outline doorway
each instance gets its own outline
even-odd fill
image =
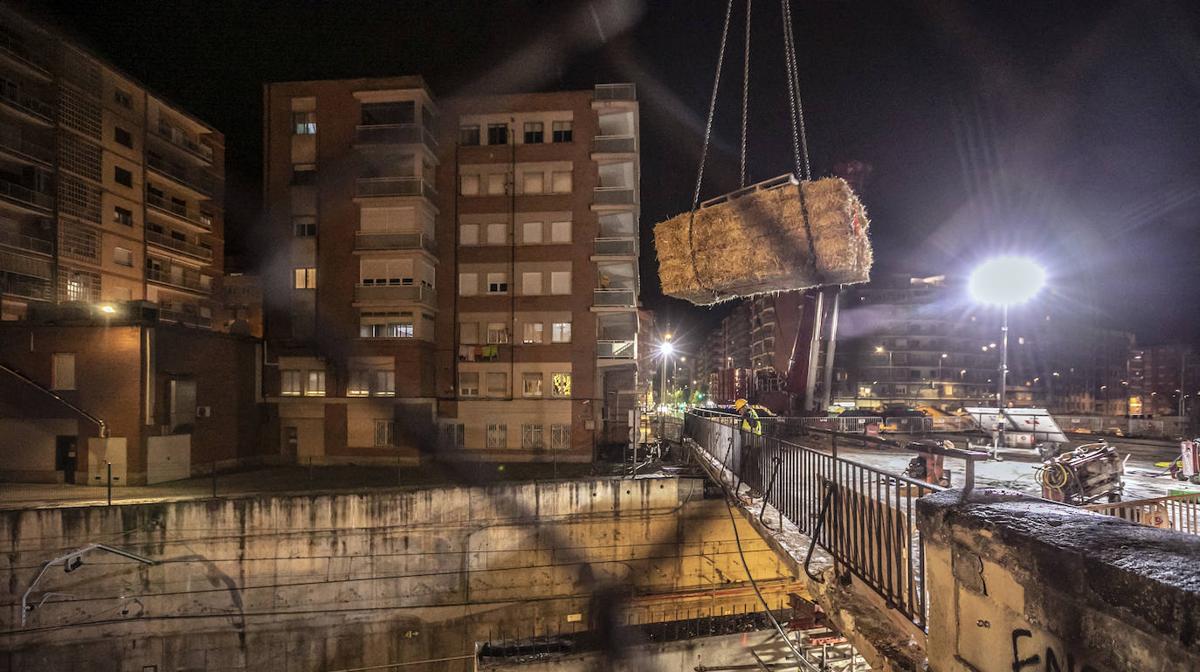
[[[56,436],[56,446],[55,467],[57,471],[63,472],[63,482],[69,484],[75,484],[77,457],[77,436]]]

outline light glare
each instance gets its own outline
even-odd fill
[[[1030,259],[1019,257],[1003,256],[984,261],[970,276],[968,288],[973,299],[982,303],[1001,305],[1010,305],[1019,304],[1029,300],[1042,288],[1045,282],[1045,271]]]
[[[669,356],[673,354],[674,350],[673,344],[669,342],[665,342],[660,345],[660,352],[665,355]]]

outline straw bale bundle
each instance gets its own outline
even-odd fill
[[[868,235],[869,222],[862,204],[843,178],[825,178],[809,182],[782,181],[778,186],[736,192],[729,198],[656,224],[655,244],[660,266],[660,280],[664,293],[702,306],[761,293],[804,289],[826,285],[863,283],[868,280],[873,256]]]

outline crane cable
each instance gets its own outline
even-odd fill
[[[745,33],[741,122],[740,169],[740,178],[739,187],[745,187],[747,182],[748,106],[750,67],[751,35],[751,20],[752,0],[746,0]]]

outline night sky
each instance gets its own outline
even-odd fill
[[[1030,254],[1045,264],[1051,278],[1046,302],[1091,314],[1105,326],[1134,331],[1142,343],[1200,340],[1200,66],[1200,4],[1184,0],[1032,2],[793,0],[801,83],[814,173],[830,174],[841,161],[862,161],[873,169],[862,195],[871,215],[878,272],[963,275],[982,257],[1003,251]],[[586,2],[228,2],[192,0],[81,3],[76,0],[46,0],[20,5],[227,134],[228,246],[253,268],[255,254],[269,245],[258,229],[261,181],[261,88],[269,81],[423,74],[437,95],[586,88],[597,82],[635,81],[642,104],[643,300],[682,328],[709,325],[725,311],[694,309],[658,294],[651,230],[654,222],[689,208],[725,7],[721,2],[610,0]],[[752,8],[750,178],[760,180],[791,170],[779,3],[760,0]],[[736,188],[744,0],[738,0],[703,197]]]

